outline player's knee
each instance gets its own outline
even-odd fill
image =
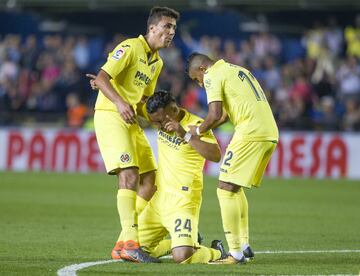
[[[176,263],[181,263],[185,261],[191,257],[194,254],[195,250],[193,247],[187,246],[183,246],[185,247],[179,247],[172,249],[172,253],[173,259]]]
[[[239,191],[241,187],[237,185],[227,182],[219,181],[218,188],[224,190],[235,193]]]
[[[121,170],[118,175],[119,179],[119,188],[126,189],[136,190],[137,184],[139,180],[138,168],[127,168]]]
[[[138,193],[138,195],[142,197],[147,200],[150,200],[153,195],[156,191],[155,180],[155,171],[150,171],[152,172],[143,173],[145,174],[140,175],[140,183]]]

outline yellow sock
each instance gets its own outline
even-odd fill
[[[122,230],[122,234],[121,232],[120,236],[124,242],[130,240],[138,242],[138,232],[136,206],[136,192],[132,190],[126,189],[119,189],[117,196],[117,206],[121,224]]]
[[[144,209],[148,203],[148,201],[147,201],[143,198],[137,195],[136,200],[136,211],[138,215],[139,216]]]
[[[240,203],[240,194],[231,192],[217,188],[217,194],[220,205],[223,227],[224,231],[229,248],[230,251],[237,251],[241,250],[240,235],[240,222],[241,218]]]
[[[182,264],[201,263],[207,263],[210,261],[216,260],[220,258],[221,257],[221,253],[220,251],[215,249],[202,246],[200,246],[191,257],[180,263]]]
[[[161,240],[159,243],[151,253],[151,256],[158,258],[159,257],[171,254],[171,240],[169,239],[163,239],[165,240]]]
[[[240,237],[241,245],[249,244],[249,234],[248,215],[248,202],[243,188],[241,188],[239,192],[238,192],[240,196],[240,208],[241,212],[240,229]]]
[[[119,236],[117,242],[122,241],[124,241],[123,236],[122,232],[123,233],[122,231],[121,231]]]
[[[148,203],[148,201],[147,201],[141,197],[139,196],[137,196],[136,199],[136,210],[138,217],[140,214],[144,209]],[[124,232],[121,232],[118,238],[117,242],[122,241],[124,241],[123,235],[122,233]]]

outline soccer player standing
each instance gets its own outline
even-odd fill
[[[227,264],[244,262],[246,257],[253,257],[254,255],[249,245],[248,224],[248,203],[243,188],[259,187],[266,167],[277,144],[279,136],[278,129],[271,110],[264,93],[258,82],[250,72],[242,67],[228,63],[223,60],[213,61],[208,56],[198,53],[194,53],[188,58],[187,71],[191,79],[196,81],[200,86],[204,86],[206,91],[209,110],[204,122],[199,126],[190,126],[190,132],[194,135],[201,135],[225,121],[227,115],[235,127],[235,131],[226,151],[220,170],[217,193],[221,211],[223,226],[230,252],[228,257],[217,262]]]
[[[106,62],[97,75],[94,83],[100,89],[96,102],[94,119],[96,136],[102,157],[108,174],[118,176],[118,183],[117,206],[122,229],[121,234],[111,255],[114,259],[120,258],[135,262],[156,262],[157,260],[151,257],[139,248],[137,215],[146,204],[149,197],[146,193],[141,197],[137,197],[137,187],[140,180],[140,185],[153,185],[155,176],[156,164],[149,144],[143,132],[136,120],[137,104],[145,102],[147,97],[153,94],[163,63],[159,55],[158,50],[169,46],[175,34],[176,22],[179,18],[179,13],[172,9],[165,7],[153,7],[148,18],[146,35],[128,39],[122,42],[110,53]]]

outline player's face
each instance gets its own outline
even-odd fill
[[[154,126],[163,131],[165,131],[164,126],[165,128],[165,124],[170,120],[167,117],[167,116],[173,119],[177,118],[176,117],[176,112],[172,104],[171,104],[163,108],[159,108],[158,111],[155,112],[151,114],[148,114],[149,116],[150,121]]]
[[[159,129],[164,130],[164,127],[167,121],[166,117],[166,113],[164,109],[165,108],[161,108],[157,110],[159,111],[153,112],[155,113],[148,114],[151,122],[155,127]]]
[[[171,43],[175,34],[176,28],[176,20],[173,18],[162,16],[161,20],[155,25],[153,25],[153,29],[152,30],[157,42],[158,42],[158,48],[164,48],[168,47]]]
[[[189,77],[193,80],[201,87],[203,87],[204,77],[204,72],[206,71],[201,68],[194,68],[189,71]]]

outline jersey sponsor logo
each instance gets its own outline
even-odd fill
[[[151,69],[151,70],[152,75],[155,71],[155,65],[153,65]]]
[[[131,158],[129,154],[127,153],[122,153],[120,157],[120,161],[123,163],[127,163],[130,162]]]
[[[112,55],[112,59],[117,60],[117,61],[121,59],[120,58],[124,55],[125,51],[125,49],[123,48],[119,48],[121,49],[116,50],[114,54]]]
[[[177,148],[183,143],[183,139],[179,137],[170,135],[166,133],[163,131],[159,130],[158,134],[159,140],[165,142],[170,146],[176,148]]]
[[[142,81],[147,85],[149,84],[151,80],[146,74],[139,71],[137,71],[135,75],[135,79],[138,79]]]

